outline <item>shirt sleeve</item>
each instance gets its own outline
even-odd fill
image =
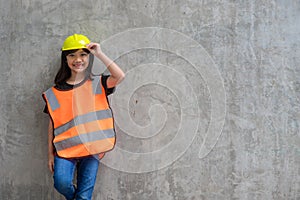
[[[114,93],[115,89],[115,87],[111,88],[107,88],[107,80],[110,75],[102,75],[101,82],[105,90],[107,96],[113,93]]]
[[[43,112],[47,114],[49,114],[47,105],[45,105]]]

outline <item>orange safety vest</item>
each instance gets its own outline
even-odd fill
[[[82,157],[84,156],[93,155],[106,152],[114,148],[115,142],[115,133],[112,112],[109,106],[105,92],[105,91],[101,83],[101,76],[94,76],[93,80],[87,79],[85,83],[71,90],[60,90],[52,87],[43,93],[43,97],[47,103],[48,111],[53,121],[54,133],[54,138],[53,142],[58,156],[66,158]]]

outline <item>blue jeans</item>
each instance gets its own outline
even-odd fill
[[[71,159],[67,159],[55,156],[54,163],[54,186],[57,191],[63,195],[68,200],[74,200],[72,199],[81,200],[91,200],[97,175],[98,168],[99,164],[97,157],[92,156],[81,158]],[[75,169],[77,169],[77,188],[73,183]]]

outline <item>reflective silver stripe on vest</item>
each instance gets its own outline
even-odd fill
[[[93,78],[92,85],[94,94],[102,94],[102,89],[100,81],[100,76],[94,76]]]
[[[113,138],[115,137],[115,133],[113,129],[107,129],[109,130],[104,130],[93,132],[88,133],[77,136],[61,141],[54,143],[56,150],[59,151],[72,147],[82,144],[95,141],[101,140],[109,138]]]
[[[49,88],[45,93],[47,99],[50,106],[53,111],[54,111],[60,107],[59,103],[53,91],[53,88]]]
[[[110,109],[105,109],[107,110],[102,110],[94,112],[92,112],[82,115],[78,116],[66,123],[58,127],[54,130],[54,135],[56,136],[64,132],[73,127],[78,125],[83,124],[94,121],[103,119],[112,118],[112,113]]]

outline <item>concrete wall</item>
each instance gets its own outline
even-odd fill
[[[173,0],[160,1],[156,0],[117,1],[99,0],[73,1],[0,0],[0,53],[1,57],[0,90],[0,200],[19,200],[63,199],[53,188],[53,179],[47,168],[47,128],[48,116],[42,113],[44,103],[40,94],[51,85],[59,65],[61,44],[66,36],[75,33],[87,34],[93,41],[101,42],[104,51],[115,60],[126,71],[127,77],[110,99],[115,114],[118,138],[117,147],[102,160],[93,199],[104,200],[158,200],[243,199],[247,200],[286,199],[300,200],[300,137],[299,132],[300,92],[300,3],[296,0],[189,0],[185,1]],[[96,71],[103,72],[101,65]]]

